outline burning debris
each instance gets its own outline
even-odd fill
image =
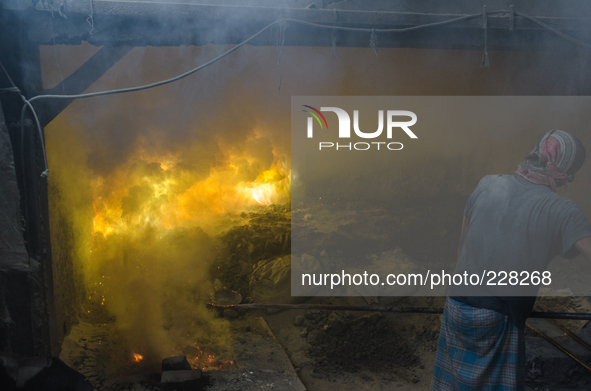
[[[157,370],[163,357],[186,354],[193,368],[216,369],[230,365],[228,321],[207,308],[215,279],[216,260],[224,260],[223,273],[236,269],[236,264],[226,264],[223,233],[244,222],[244,216],[252,210],[273,209],[275,204],[284,204],[290,200],[290,159],[287,133],[278,138],[265,124],[261,124],[242,107],[219,114],[209,106],[204,112],[198,102],[195,109],[183,109],[176,121],[164,120],[163,111],[148,109],[158,101],[175,101],[179,94],[165,88],[132,102],[126,98],[120,102],[126,113],[113,122],[110,114],[101,119],[102,114],[81,117],[79,122],[56,120],[48,131],[49,162],[55,175],[51,180],[51,221],[64,222],[73,233],[60,248],[71,258],[82,284],[84,321],[114,324],[124,347],[117,351],[126,370]],[[225,285],[240,293],[234,282],[222,277]],[[200,346],[203,352],[190,352],[188,347]],[[67,144],[70,153],[62,153],[61,148]],[[193,91],[186,91],[191,95],[201,95]]]
[[[204,308],[211,292],[216,291],[215,300],[235,305],[243,300],[238,288],[249,294],[253,292],[252,274],[263,265],[271,265],[278,256],[289,252],[289,210],[288,205],[254,206],[251,211],[234,217],[236,226],[219,236],[212,236],[197,228],[189,229],[177,227],[158,236],[144,231],[144,236],[95,234],[91,259],[103,267],[100,271],[102,277],[88,297],[87,317],[95,322],[104,318],[112,331],[113,342],[103,354],[102,360],[115,363],[96,381],[115,376],[156,372],[161,357],[174,356],[162,362],[164,372],[191,371],[186,373],[165,374],[163,382],[190,381],[196,380],[194,371],[206,372],[231,369],[235,364],[224,339],[229,333],[226,318],[238,317],[222,316],[213,309]],[[211,284],[209,273],[199,276],[197,272],[203,271],[203,263],[211,265],[214,258],[221,268],[212,267],[211,274],[219,277],[217,283]],[[123,362],[117,356],[126,347],[128,362]],[[174,260],[175,268],[167,267],[163,260]],[[162,332],[154,333],[154,323],[162,325]],[[237,271],[235,264],[245,263],[249,266]],[[122,308],[117,296],[128,298]],[[168,366],[169,361],[179,360],[178,365]],[[259,262],[252,262],[253,253]],[[160,297],[153,295],[155,288]],[[236,290],[224,289],[224,285]],[[114,315],[109,314],[114,309]]]
[[[160,359],[167,356],[177,347],[192,346],[195,342],[212,349],[222,358],[227,350],[227,325],[204,307],[213,289],[210,273],[216,271],[215,263],[227,273],[234,272],[244,264],[224,255],[225,240],[216,236],[244,219],[238,213],[253,208],[274,208],[268,204],[289,199],[289,168],[284,159],[274,155],[272,147],[265,139],[250,136],[241,145],[219,151],[212,166],[197,168],[191,154],[181,148],[173,152],[161,153],[140,148],[128,156],[128,161],[108,171],[95,172],[89,183],[93,206],[92,233],[86,253],[82,252],[88,263],[85,269],[89,293],[86,314],[97,314],[104,319],[111,317],[126,336],[126,344],[142,352],[144,359],[134,355],[134,361],[155,367]],[[199,354],[199,359],[192,358],[195,367],[204,368],[224,366]],[[289,229],[287,221],[281,244],[289,252]],[[265,238],[263,253],[256,249],[254,253],[266,256],[273,251]],[[228,286],[239,288],[244,286],[225,281]],[[223,259],[222,265],[213,261]],[[252,271],[250,266],[243,271]]]
[[[187,356],[179,356],[181,357],[185,357],[189,364],[190,368],[198,369],[204,372],[215,370],[222,370],[230,367],[235,363],[231,360],[217,358],[210,349],[193,346],[187,346],[180,349],[179,350]],[[231,354],[226,352],[225,354],[229,356]]]

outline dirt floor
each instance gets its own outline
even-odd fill
[[[289,310],[274,313],[258,310],[245,313],[232,320],[236,366],[227,367],[221,371],[209,371],[204,373],[202,385],[204,389],[216,391],[229,390],[295,390],[299,389],[282,385],[268,374],[275,371],[272,364],[284,356],[290,370],[301,380],[306,390],[366,390],[397,389],[428,390],[429,386],[440,316],[410,314],[399,320],[395,314],[334,312],[330,311]],[[113,360],[113,355],[117,356],[118,336],[113,325],[93,324],[81,322],[64,342],[61,357],[65,362],[89,378],[98,390],[121,391],[158,391],[165,388],[159,384],[159,374],[152,374],[139,364],[124,360]],[[269,328],[279,348],[261,347],[262,343],[258,344],[256,357],[240,356],[239,352],[257,333],[258,321],[261,317]],[[312,300],[326,304],[355,304],[355,300]],[[255,349],[251,347],[249,351],[254,354]]]
[[[291,310],[264,316],[267,322],[277,338],[281,343],[304,384],[308,390],[380,390],[389,389],[412,390],[429,390],[441,316],[437,315],[378,313],[372,312],[339,313],[329,311]],[[311,301],[333,304],[366,305],[363,298],[332,299],[327,300],[318,298]],[[410,306],[417,304],[415,299],[389,298],[397,301],[396,305]],[[435,306],[442,305],[443,299],[428,299]],[[379,303],[386,306],[390,303]]]
[[[230,321],[233,335],[233,363],[221,369],[204,372],[201,380],[190,388],[217,391],[235,391],[274,390],[278,391],[381,390],[429,390],[441,317],[437,315],[305,310],[287,310],[271,313],[265,310],[238,311]],[[64,342],[61,357],[65,362],[89,378],[97,390],[114,391],[137,391],[184,390],[183,385],[161,385],[159,374],[126,359],[116,360],[117,347],[121,344],[114,325],[81,322]],[[529,329],[526,338],[528,357],[527,390],[578,391],[587,389],[591,376],[589,372]],[[541,298],[538,305],[549,309],[564,308],[569,311],[586,311],[590,305],[585,298]],[[444,298],[381,298],[379,305],[413,307],[443,307]],[[309,304],[364,305],[364,298],[313,298]],[[576,330],[583,339],[591,341],[591,330],[581,326],[586,322],[565,322],[569,329]],[[578,351],[577,355],[590,363],[591,354]],[[560,341],[560,332],[552,337]]]
[[[278,391],[429,390],[442,315],[362,311],[286,310],[280,311],[232,309],[211,309],[212,313],[229,324],[232,336],[230,352],[215,352],[220,357],[205,368],[199,381],[190,385],[160,383],[159,365],[133,361],[115,320],[99,305],[90,313],[99,315],[83,317],[64,342],[60,359],[90,379],[97,390],[110,391],[210,390],[215,391],[235,391],[274,390]],[[218,253],[211,272],[215,292],[227,292],[220,300],[228,300],[226,304],[251,303],[299,303],[362,306],[372,305],[402,307],[443,308],[445,297],[316,297],[312,298],[292,297],[290,291],[291,223],[301,224],[300,237],[314,242],[317,250],[313,255],[322,262],[339,260],[342,256],[336,244],[344,234],[321,226],[322,219],[314,217],[326,213],[336,220],[330,224],[332,228],[354,224],[361,242],[348,241],[353,252],[374,233],[366,224],[353,218],[350,211],[340,215],[332,213],[325,207],[300,210],[293,217],[288,206],[274,206],[255,210],[239,217],[236,225],[216,238]],[[462,210],[455,201],[440,209],[401,208],[395,214],[377,213],[380,223],[373,229],[389,234],[376,237],[374,255],[389,254],[401,259],[408,256],[421,264],[455,258],[458,231],[453,217]],[[529,329],[526,334],[528,390],[583,391],[591,382],[591,373]],[[539,298],[537,310],[550,311],[591,312],[591,305],[586,298]],[[571,331],[591,343],[591,329],[586,322],[561,322]],[[566,345],[572,344],[554,324],[542,321],[535,325]],[[194,346],[178,347],[178,354],[192,355]],[[591,352],[576,350],[578,355],[591,364]],[[425,240],[433,245],[424,246]]]

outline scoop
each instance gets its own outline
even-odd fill
[[[213,296],[212,304],[215,306],[230,306],[239,304],[243,301],[242,295],[236,292],[226,289],[220,289],[215,292]]]

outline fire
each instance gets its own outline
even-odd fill
[[[286,174],[282,172],[277,167],[273,167],[272,169],[262,172],[252,184],[251,187],[245,187],[241,189],[243,194],[251,193],[254,200],[261,205],[269,205],[275,203],[276,200],[279,199],[284,192],[290,189],[290,173]]]
[[[193,369],[199,369],[204,372],[212,370],[224,370],[225,368],[233,366],[234,362],[230,360],[221,360],[217,359],[214,355],[205,354],[200,349],[200,355],[193,357],[188,356],[187,359]]]
[[[92,222],[94,232],[107,236],[118,234],[133,234],[147,228],[162,230],[169,230],[178,227],[205,226],[217,219],[217,215],[230,212],[240,212],[251,205],[267,205],[290,201],[290,169],[285,158],[278,156],[268,169],[259,169],[262,165],[256,158],[233,151],[223,156],[218,163],[212,166],[207,173],[192,171],[186,168],[187,162],[181,164],[181,157],[165,155],[155,156],[139,150],[127,163],[105,177],[99,176],[93,179],[91,185],[93,200],[94,216]]]
[[[268,195],[266,194],[265,189],[252,189],[253,197],[259,204],[264,205],[268,205],[272,202],[269,199]]]
[[[168,316],[168,306],[162,305],[167,300],[185,302],[180,287],[184,286],[204,295],[209,286],[205,278],[209,263],[213,263],[214,242],[211,238],[227,229],[229,224],[241,221],[242,212],[265,205],[288,203],[290,199],[290,166],[287,158],[274,152],[269,141],[262,148],[246,147],[241,152],[242,144],[226,148],[210,148],[216,152],[208,155],[204,147],[188,146],[191,156],[180,146],[178,150],[159,154],[139,149],[124,162],[108,171],[88,171],[88,188],[81,189],[85,196],[92,199],[92,209],[85,207],[77,218],[85,226],[92,220],[92,231],[82,250],[85,256],[84,269],[88,277],[87,283],[97,292],[88,296],[107,312],[113,312],[128,334],[129,345],[135,348],[142,347],[146,353],[148,344],[172,344],[172,337],[146,342],[140,337],[155,329],[159,333],[163,318]],[[200,317],[202,331],[198,332],[224,346],[226,325],[206,315]],[[233,363],[197,351],[190,363],[201,370],[220,369]],[[193,237],[198,239],[188,253],[183,241]],[[130,360],[137,363],[143,360],[142,355],[134,353]],[[147,326],[136,333],[134,325],[140,323]],[[186,280],[188,276],[199,278],[198,284]],[[188,312],[181,317],[192,318],[193,314]],[[179,293],[168,288],[178,285]],[[166,296],[150,293],[167,291]],[[198,313],[202,310],[196,306],[192,311]]]
[[[261,184],[256,184],[250,188],[245,188],[241,190],[248,193],[249,189],[252,194],[252,199],[254,199],[258,204],[263,205],[269,205],[273,203],[273,199],[277,197],[277,191],[274,184],[268,184],[265,183]]]

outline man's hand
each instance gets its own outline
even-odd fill
[[[589,236],[581,239],[577,241],[574,245],[581,254],[583,254],[588,261],[591,262],[591,236]]]

